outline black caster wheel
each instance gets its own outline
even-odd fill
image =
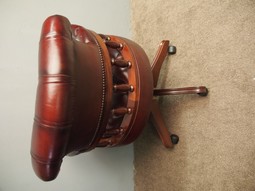
[[[179,140],[179,137],[177,135],[173,134],[169,137],[171,138],[171,142],[175,145],[178,144]]]
[[[202,93],[198,93],[199,96],[204,97],[208,95],[208,89],[206,87],[206,91]]]
[[[171,55],[176,54],[176,47],[171,45],[170,45],[168,49],[168,53]]]

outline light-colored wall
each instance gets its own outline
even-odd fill
[[[129,22],[130,14],[129,0],[62,0],[43,0],[39,1],[31,0],[0,0],[0,22],[1,26],[0,35],[0,154],[0,191],[57,191],[55,190],[64,191],[97,191],[101,190],[108,191],[129,191],[133,190],[133,145],[119,148],[107,149],[97,149],[88,153],[73,157],[66,157],[63,162],[61,172],[55,181],[51,182],[43,182],[36,177],[32,169],[30,159],[30,144],[34,110],[35,94],[37,85],[38,43],[42,22],[49,16],[55,14],[60,14],[66,16],[72,22],[93,30],[97,32],[119,35],[126,37],[130,37],[130,33]]]

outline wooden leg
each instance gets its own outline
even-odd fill
[[[180,88],[164,89],[154,89],[154,96],[173,95],[188,94],[197,94],[201,96],[207,96],[208,92],[208,90],[205,86],[201,86],[199,87],[190,87]]]
[[[160,70],[165,58],[168,54],[169,42],[168,40],[163,40],[159,46],[158,50],[153,60],[152,65],[152,71],[154,83],[154,87],[158,86],[157,85],[158,79],[159,78]]]
[[[163,144],[166,148],[171,148],[175,145],[173,144],[177,144],[179,139],[178,136],[170,133],[165,125],[165,124],[162,117],[158,103],[156,99],[153,100],[151,115],[150,118],[153,124],[156,129],[159,136]]]

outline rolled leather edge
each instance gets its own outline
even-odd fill
[[[37,92],[35,118],[33,129],[31,147],[31,153],[32,165],[35,173],[41,180],[48,181],[55,179],[59,172],[63,157],[65,156],[72,125],[72,120],[73,100],[74,82],[71,76],[73,76],[73,48],[71,28],[70,22],[64,17],[56,15],[48,18],[44,23],[42,28],[39,55],[39,82]]]
[[[54,180],[57,176],[60,170],[60,165],[61,167],[62,160],[50,162],[44,162],[40,161],[34,157],[31,153],[32,157],[31,157],[33,169],[37,176],[44,181],[49,181]]]
[[[44,21],[41,33],[41,39],[50,37],[59,36],[65,37],[68,38],[72,38],[72,33],[70,29],[71,25],[69,21],[66,17],[59,15],[54,15],[49,17]]]
[[[37,119],[35,119],[34,124],[32,137],[31,150],[31,154],[32,164],[35,174],[41,179],[45,181],[50,181],[56,178],[59,172],[63,157],[65,156],[66,148],[68,142],[70,130],[70,126],[52,126],[46,125],[41,122]]]

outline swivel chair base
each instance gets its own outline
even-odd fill
[[[176,47],[174,46],[169,46],[169,41],[167,40],[163,40],[160,45],[157,52],[152,64],[152,70],[154,85],[153,95],[156,96],[172,95],[191,94],[196,94],[200,96],[207,96],[208,92],[208,90],[205,86],[193,87],[178,88],[166,89],[158,89],[156,88],[158,81],[160,70],[165,58],[168,54],[172,55],[176,53]],[[152,107],[151,116],[150,118],[153,124],[157,131],[162,142],[165,147],[170,148],[177,144],[179,140],[178,136],[169,132],[164,122],[162,115],[160,112],[159,104],[155,98],[153,100]]]

